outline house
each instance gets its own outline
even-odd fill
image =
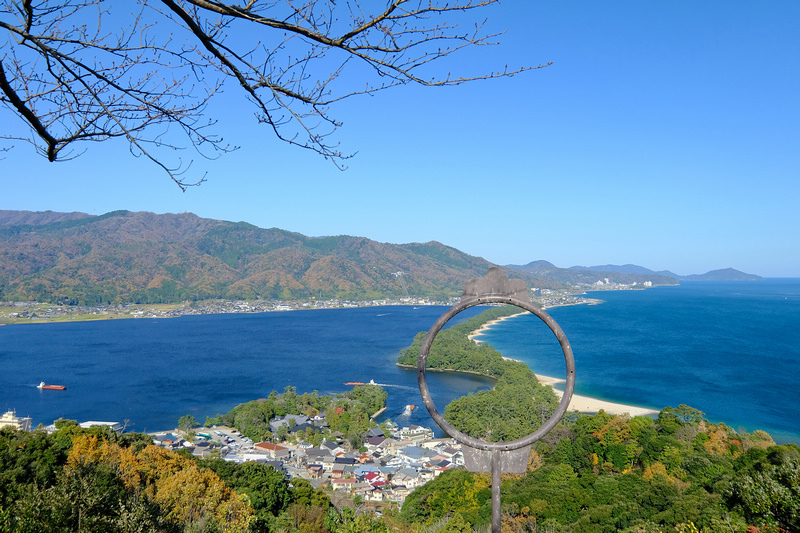
[[[306,469],[307,473],[311,479],[319,479],[322,475],[324,471],[323,466],[318,464],[310,464]]]
[[[269,424],[272,432],[275,433],[281,426],[285,426],[289,429],[292,429],[297,426],[305,424],[309,421],[308,416],[288,414],[283,417],[277,417],[270,421]]]
[[[379,436],[375,436],[367,438],[364,443],[367,448],[376,448],[380,446],[386,439],[383,435]]]
[[[391,467],[399,468],[403,464],[403,460],[399,456],[393,455],[387,455],[382,458],[381,462],[384,466]]]
[[[386,492],[382,487],[371,487],[371,488],[363,490],[361,494],[365,501],[374,502],[382,502],[388,499]]]
[[[411,490],[423,484],[417,471],[410,468],[404,468],[395,473],[391,480],[393,487],[401,486]]]
[[[371,486],[382,486],[388,483],[382,473],[378,472],[369,472],[362,476],[362,480],[367,483]]]
[[[87,429],[96,426],[103,427],[107,427],[116,432],[119,432],[123,430],[123,426],[118,422],[96,421],[87,421],[79,424],[80,428]]]
[[[409,446],[398,451],[398,456],[401,460],[403,466],[418,469],[429,466],[434,457],[439,455],[434,451],[416,446]]]
[[[413,489],[400,485],[392,485],[391,493],[387,493],[387,496],[390,501],[398,501],[402,502],[413,490]]]
[[[418,444],[426,440],[434,439],[434,432],[429,428],[416,425],[412,425],[410,426],[401,428],[393,432],[392,431],[392,436],[401,440],[405,439],[410,440],[415,444]]]
[[[253,447],[255,452],[264,454],[273,459],[289,459],[291,456],[291,452],[288,448],[268,442],[258,442]]]
[[[326,449],[328,448],[317,447],[306,448],[305,453],[309,461],[317,460],[325,456],[331,456],[330,450]]]
[[[334,490],[342,490],[351,491],[356,483],[356,479],[352,478],[337,478],[335,477],[331,479],[331,485]]]
[[[345,450],[334,441],[324,440],[319,448],[323,449],[327,449],[330,454],[334,456],[345,453]]]
[[[347,456],[338,456],[334,458],[334,463],[340,465],[354,465],[358,462],[356,458],[351,457]]]
[[[369,438],[376,437],[384,437],[384,434],[383,430],[379,427],[373,427],[368,430],[365,436],[365,437],[368,441]]]
[[[193,456],[203,458],[209,457],[213,455],[214,450],[220,451],[218,450],[220,449],[208,442],[198,442],[193,444],[193,448],[190,448]]]
[[[288,430],[291,433],[296,433],[300,431],[304,431],[307,436],[313,433],[318,433],[321,431],[320,427],[311,423],[304,423],[302,424],[298,424]]]
[[[431,449],[443,449],[451,446],[455,443],[454,439],[450,438],[439,438],[437,439],[431,439],[424,442],[420,444],[420,446]]]
[[[354,472],[356,476],[362,477],[369,473],[375,472],[380,473],[380,469],[375,465],[359,465],[354,468]]]

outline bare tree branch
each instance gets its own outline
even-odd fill
[[[216,122],[205,118],[206,107],[228,80],[234,82],[242,97],[254,106],[257,120],[268,125],[274,135],[287,143],[320,153],[341,168],[348,156],[329,140],[341,124],[330,115],[330,106],[343,99],[411,83],[426,86],[442,86],[507,76],[547,65],[460,76],[438,73],[435,66],[453,54],[472,47],[495,44],[498,35],[485,33],[482,23],[469,22],[472,13],[481,13],[498,0],[457,0],[449,4],[434,0],[385,0],[378,8],[375,1],[337,2],[330,0],[251,0],[229,3],[213,0],[138,0],[138,11],[123,14],[123,4],[115,3],[115,14],[109,12],[110,3],[99,0],[0,0],[0,108],[16,117],[15,123],[27,125],[28,133],[21,133],[7,120],[0,121],[0,138],[27,141],[52,162],[77,156],[70,149],[82,141],[102,141],[123,136],[134,155],[148,157],[182,188],[204,181],[188,182],[182,178],[191,165],[176,157],[174,152],[192,146],[202,157],[214,157],[235,149],[213,133]]]

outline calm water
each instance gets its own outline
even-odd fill
[[[12,409],[45,425],[60,417],[84,420],[131,421],[133,431],[154,431],[175,427],[180,416],[190,413],[199,421],[291,385],[303,392],[335,393],[349,389],[343,382],[376,380],[389,392],[387,415],[401,423],[415,423],[434,427],[419,397],[415,371],[399,369],[394,364],[400,350],[410,344],[416,331],[427,330],[446,308],[401,306],[376,308],[106,321],[0,327],[0,409]],[[685,283],[681,286],[634,291],[599,292],[588,295],[605,301],[602,305],[565,307],[548,310],[566,332],[576,356],[578,393],[655,409],[685,403],[705,412],[709,419],[749,430],[766,429],[780,442],[800,441],[800,279],[773,279],[760,282],[722,283]],[[525,360],[534,371],[551,376],[564,375],[564,359],[553,336],[533,315],[503,321],[482,337],[509,357]],[[491,383],[474,377],[428,373],[429,385],[440,412],[451,399]],[[41,381],[67,385],[67,391],[40,391],[34,387]],[[399,418],[405,404],[420,405],[410,417]],[[473,309],[458,316],[461,320],[480,311]]]
[[[0,409],[15,409],[18,416],[32,416],[34,425],[49,424],[60,417],[79,420],[131,421],[133,431],[156,431],[176,427],[179,416],[190,413],[200,422],[219,413],[225,413],[238,404],[266,396],[273,390],[283,391],[287,385],[296,387],[299,393],[317,391],[324,395],[349,390],[344,382],[373,380],[386,386],[389,395],[386,415],[402,424],[415,423],[435,427],[421,402],[415,371],[401,369],[394,365],[401,349],[409,345],[418,331],[427,330],[446,307],[396,307],[196,316],[165,319],[135,319],[6,326],[0,328]],[[432,373],[428,379],[434,399],[441,410],[449,401],[476,389],[490,387],[492,382],[476,377]],[[68,386],[66,391],[40,391],[35,386],[41,381]],[[421,405],[408,417],[399,417],[407,403]],[[476,309],[457,317],[464,320],[480,311]]]
[[[592,292],[587,296],[603,300],[604,304],[555,308],[548,310],[568,336],[576,361],[576,393],[629,404],[659,409],[684,403],[703,411],[710,420],[723,422],[735,428],[767,430],[779,442],[800,442],[800,279],[769,279],[758,282],[686,282],[677,287],[661,287],[640,291]],[[535,316],[527,315],[501,322],[481,338],[508,356],[523,360],[537,373],[563,378],[565,371],[563,356],[553,335]]]

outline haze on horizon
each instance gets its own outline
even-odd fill
[[[444,88],[403,87],[373,96],[343,101],[331,110],[344,124],[336,136],[344,152],[358,152],[343,173],[317,155],[277,142],[227,86],[225,105],[208,111],[220,120],[220,132],[240,150],[213,161],[195,157],[193,170],[209,173],[207,183],[183,193],[149,161],[133,158],[123,143],[89,144],[81,157],[50,164],[23,143],[0,143],[15,148],[0,154],[0,209],[78,211],[99,215],[117,209],[163,213],[193,212],[199,216],[280,228],[312,236],[347,234],[393,243],[438,241],[497,264],[524,264],[541,258],[565,269],[576,265],[633,264],[686,276],[729,267],[767,277],[800,277],[800,157],[800,72],[800,41],[797,37],[800,3],[784,0],[762,4],[682,1],[657,5],[629,1],[599,5],[585,0],[566,4],[555,2],[508,2],[488,10],[490,28],[507,31],[501,45],[468,52],[444,68],[472,72],[553,62],[552,66],[505,79]],[[4,109],[0,121],[18,120]]]

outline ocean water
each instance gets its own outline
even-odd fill
[[[421,402],[415,370],[401,369],[395,365],[400,350],[410,345],[416,332],[427,330],[447,308],[433,307],[388,306],[368,308],[193,316],[163,319],[132,319],[85,322],[0,326],[0,410],[15,409],[18,416],[31,416],[34,425],[49,424],[61,417],[83,421],[90,420],[128,422],[130,430],[150,432],[175,428],[180,417],[189,413],[201,424],[206,417],[227,412],[238,404],[267,396],[273,390],[282,391],[289,385],[297,388],[298,393],[317,391],[321,394],[339,393],[351,389],[343,383],[374,381],[383,385],[389,394],[385,416],[404,424],[419,424],[436,427]],[[475,376],[429,373],[429,387],[440,411],[450,401],[469,392],[491,387],[492,381]],[[39,381],[68,386],[65,391],[37,390]],[[402,416],[406,404],[419,405],[409,416]],[[476,308],[458,316],[459,321],[481,312]]]
[[[0,329],[0,409],[15,409],[19,416],[32,416],[34,424],[48,424],[61,417],[79,420],[127,421],[133,431],[155,431],[174,428],[182,415],[191,414],[199,421],[291,385],[301,393],[316,390],[323,394],[347,391],[344,382],[373,380],[384,385],[389,395],[386,415],[399,423],[435,426],[421,402],[415,370],[399,369],[395,364],[399,351],[410,344],[416,332],[428,329],[447,308],[398,306],[373,308],[195,316],[166,319],[140,319],[5,326]],[[800,442],[800,279],[769,279],[761,282],[715,283],[695,282],[638,291],[600,291],[588,295],[605,303],[548,309],[568,336],[576,357],[576,393],[618,402],[659,409],[684,403],[703,411],[708,419],[748,430],[765,429],[779,442]],[[481,337],[509,357],[523,360],[538,374],[564,376],[564,360],[553,334],[535,317],[527,315],[500,322]],[[449,401],[471,391],[491,387],[491,381],[474,376],[428,373],[429,387],[440,413]],[[39,391],[35,386],[41,381],[68,386],[66,391]],[[482,309],[474,308],[457,316],[458,321],[478,313]],[[409,417],[401,414],[406,404],[419,405]]]
[[[754,282],[685,282],[676,287],[659,287],[637,291],[595,291],[586,296],[603,300],[602,304],[553,308],[548,311],[565,332],[573,349],[576,366],[576,393],[617,402],[657,409],[686,404],[703,411],[709,420],[749,431],[765,429],[779,442],[800,442],[800,279],[775,279]],[[491,344],[507,356],[525,361],[533,371],[545,375],[562,378],[565,374],[564,358],[554,336],[539,319],[529,314],[504,321],[491,328],[481,339]]]

